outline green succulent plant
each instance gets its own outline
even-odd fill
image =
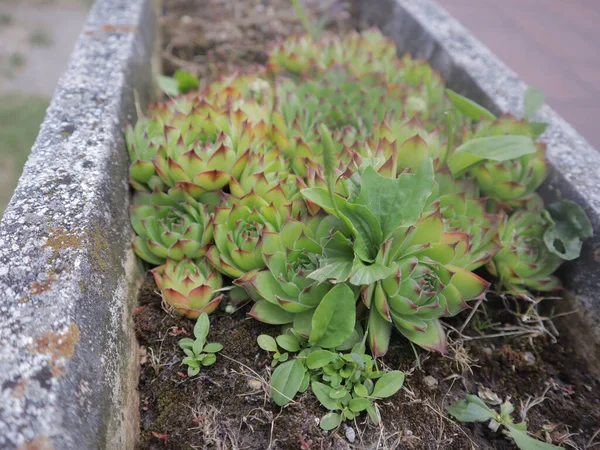
[[[152,264],[159,265],[164,264],[168,258],[177,261],[187,258],[194,260],[200,258],[207,252],[213,237],[213,218],[209,211],[209,205],[199,203],[180,189],[176,188],[167,194],[157,191],[152,194],[144,192],[137,192],[134,196],[133,203],[130,209],[130,217],[133,228],[137,235],[133,244],[134,251],[141,259]]]
[[[479,165],[471,170],[471,174],[476,180],[483,194],[497,200],[507,203],[511,206],[517,207],[540,186],[548,174],[549,164],[545,158],[546,150],[545,144],[537,142],[535,146],[535,152],[506,161],[487,162]],[[474,133],[473,138],[507,135],[533,137],[528,123],[524,120],[519,121],[512,116],[502,116],[492,122],[486,121],[482,122]]]
[[[539,206],[533,210],[519,210],[510,216],[505,215],[501,221],[499,230],[502,242],[502,248],[486,266],[490,273],[499,278],[501,285],[509,292],[520,295],[529,295],[527,288],[537,291],[551,291],[562,288],[560,280],[553,274],[563,261],[558,255],[550,251],[544,241],[544,236],[551,223]]]
[[[262,256],[262,250],[265,232],[279,232],[286,217],[281,215],[273,203],[268,205],[267,201],[255,194],[249,194],[238,200],[234,200],[232,206],[216,208],[214,222],[214,244],[208,251],[206,255],[213,266],[220,272],[232,278],[238,278],[251,270],[265,268],[265,263]]]
[[[322,250],[321,243],[327,240],[337,221],[334,217],[318,215],[301,221],[288,218],[281,228],[279,232],[264,232],[262,246],[263,259],[267,269],[250,271],[233,282],[237,285],[243,286],[256,303],[249,314],[257,320],[273,324],[285,324],[295,322],[297,331],[308,335],[299,322],[309,320],[314,310],[332,287],[328,282],[319,283],[307,276],[318,268]]]
[[[210,314],[218,307],[224,297],[216,291],[222,287],[223,283],[221,275],[203,259],[196,263],[185,257],[180,261],[168,259],[165,265],[154,268],[152,272],[156,283],[167,303],[175,308],[177,312],[193,319],[197,318],[203,313]]]

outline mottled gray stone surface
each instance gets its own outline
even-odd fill
[[[123,138],[125,120],[135,120],[134,90],[138,91],[140,104],[145,105],[152,80],[150,65],[155,29],[154,11],[150,0],[97,0],[73,53],[67,70],[61,79],[17,188],[0,224],[0,449],[62,449],[131,448],[138,424],[136,418],[137,355],[131,315],[141,274],[130,246],[132,233],[128,219],[128,160]]]
[[[381,28],[384,33],[394,39],[401,53],[410,52],[413,56],[427,59],[439,71],[451,88],[473,99],[497,114],[511,113],[521,117],[524,92],[527,87],[522,80],[437,3],[432,0],[359,0],[356,4],[362,19]],[[580,339],[581,348],[586,352],[591,363],[600,366],[600,153],[593,148],[567,123],[553,110],[546,106],[534,118],[550,124],[542,138],[548,145],[548,156],[553,168],[548,180],[542,188],[542,193],[546,200],[551,201],[565,197],[583,205],[593,224],[595,236],[586,242],[580,259],[563,265],[562,275],[568,289],[565,300],[557,305],[566,310],[576,307],[580,314],[568,316],[568,328],[577,330],[573,337]],[[579,327],[585,325],[585,331]]]

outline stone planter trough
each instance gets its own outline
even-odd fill
[[[136,119],[136,106],[143,108],[153,96],[153,58],[158,37],[156,4],[151,0],[97,0],[74,50],[68,69],[61,79],[18,186],[0,224],[0,449],[122,449],[134,447],[137,427],[137,350],[131,318],[143,272],[130,247],[128,162],[123,133],[125,123]],[[401,51],[429,60],[453,88],[497,113],[510,112],[519,114],[526,85],[433,0],[365,0],[357,2],[357,14],[393,38]],[[595,237],[586,243],[580,260],[565,265],[561,273],[568,289],[557,308],[579,311],[558,321],[559,329],[579,337],[581,351],[596,370],[600,364],[600,228],[600,154],[551,108],[545,106],[535,119],[551,124],[544,136],[553,170],[542,191],[546,199],[568,198],[583,205],[594,226]]]

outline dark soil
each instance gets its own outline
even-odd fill
[[[499,432],[494,434],[485,424],[463,424],[455,422],[446,412],[447,406],[467,394],[476,394],[480,388],[487,388],[504,400],[509,395],[516,408],[514,417],[520,420],[522,405],[545,394],[545,400],[527,411],[528,429],[558,445],[574,448],[590,448],[600,440],[594,435],[600,428],[600,380],[590,375],[586,363],[575,356],[574,345],[564,335],[555,343],[548,333],[538,337],[490,338],[453,342],[448,357],[417,350],[419,360],[406,340],[395,335],[383,362],[391,369],[401,369],[407,373],[405,388],[379,405],[383,426],[375,427],[363,416],[350,425],[357,436],[353,445],[346,440],[344,424],[337,432],[322,432],[317,421],[326,412],[308,392],[283,409],[270,402],[267,381],[272,371],[268,355],[257,346],[256,338],[260,333],[278,334],[278,329],[247,318],[245,308],[232,315],[219,311],[212,315],[209,341],[222,343],[224,347],[215,364],[190,380],[181,361],[184,355],[177,345],[178,340],[191,334],[193,322],[164,310],[152,278],[148,277],[141,293],[139,306],[134,313],[136,331],[143,353],[139,388],[141,423],[140,449],[411,449],[511,449],[515,447]],[[205,79],[234,71],[245,72],[266,61],[266,51],[273,42],[290,34],[303,31],[289,0],[165,0],[163,23],[164,33],[163,69],[168,75],[181,67]],[[482,305],[464,332],[468,337],[514,330],[505,327],[524,324],[497,298]],[[354,26],[350,15],[341,8],[341,0],[330,1],[305,0],[314,11],[330,3],[328,29],[341,33]],[[468,316],[466,312],[448,323],[459,328]],[[517,303],[507,305],[514,309]]]
[[[164,310],[152,279],[148,277],[140,298],[140,305],[134,313],[137,335],[144,354],[140,376],[141,449],[376,449],[412,448],[417,449],[511,449],[515,447],[499,432],[494,434],[485,424],[458,424],[446,414],[446,406],[469,393],[477,393],[479,387],[488,388],[502,399],[509,395],[516,407],[515,418],[519,418],[523,403],[532,398],[539,398],[547,388],[544,402],[529,409],[526,418],[529,430],[552,439],[556,445],[570,445],[583,449],[600,427],[600,380],[590,375],[585,362],[577,358],[568,340],[562,337],[556,344],[543,337],[536,338],[531,346],[527,338],[469,340],[462,349],[454,345],[446,357],[419,350],[420,369],[413,351],[405,339],[394,336],[390,350],[382,361],[390,368],[404,370],[407,374],[405,388],[396,395],[379,404],[383,427],[374,427],[364,416],[350,424],[356,433],[356,443],[350,444],[344,438],[345,428],[329,433],[321,431],[317,421],[325,412],[311,394],[300,395],[296,402],[282,409],[270,402],[267,383],[271,372],[268,354],[257,347],[256,338],[261,333],[277,334],[278,328],[265,325],[246,317],[247,307],[230,316],[220,311],[212,315],[209,341],[222,343],[224,348],[216,363],[191,379],[186,376],[186,367],[180,363],[184,355],[177,345],[178,340],[192,333],[193,321],[170,314]],[[516,324],[515,317],[505,311],[501,301],[487,302],[486,309],[489,320],[504,325]],[[484,312],[481,308],[464,333],[474,337],[484,326]],[[466,319],[466,313],[454,320],[457,325]]]

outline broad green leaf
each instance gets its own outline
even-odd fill
[[[197,375],[199,373],[200,369],[200,367],[195,367],[189,366],[187,371],[188,377],[192,377]]]
[[[211,353],[206,355],[205,356],[201,362],[203,366],[209,366],[215,363],[216,361],[216,355]]]
[[[176,80],[179,93],[185,93],[193,89],[197,89],[199,85],[199,81],[195,76],[188,72],[182,69],[178,69],[174,74],[173,78]]]
[[[301,387],[304,376],[304,366],[299,360],[295,359],[280,365],[273,373],[271,379],[271,395],[273,400],[277,405],[282,406],[292,401],[295,396]]]
[[[529,86],[525,92],[524,101],[524,118],[527,119],[531,118],[544,104],[544,95],[542,92],[531,86]]]
[[[257,341],[259,347],[266,351],[271,352],[277,352],[278,350],[277,344],[274,338],[268,335],[262,334],[258,336]]]
[[[366,410],[372,403],[372,401],[366,398],[353,398],[349,403],[349,408],[354,412],[360,412]]]
[[[360,345],[362,338],[363,334],[362,329],[359,322],[357,322],[355,329],[349,338],[343,343],[339,346],[335,347],[337,351],[345,351],[353,349],[356,345]]]
[[[356,384],[354,387],[354,392],[356,396],[361,397],[366,397],[369,395],[367,389],[364,385],[360,384]]]
[[[535,140],[544,133],[549,124],[544,122],[534,122],[530,121],[528,124],[530,129],[533,134],[532,138]]]
[[[276,338],[277,344],[282,348],[287,351],[292,352],[299,352],[300,348],[298,340],[294,336],[288,335],[281,335]]]
[[[465,172],[486,160],[501,161],[511,160],[529,154],[535,153],[536,149],[534,141],[530,138],[526,136],[516,135],[502,135],[500,136],[492,136],[472,139],[467,141],[456,149],[448,162],[448,166],[454,176],[458,177],[462,176]]]
[[[193,339],[189,338],[184,338],[180,340],[178,344],[180,348],[185,349],[187,349],[192,348],[194,341]]]
[[[507,427],[509,436],[514,440],[518,448],[522,450],[546,450],[561,449],[562,447],[555,446],[551,444],[535,439],[531,437],[525,432],[519,430],[513,427]]]
[[[208,343],[203,349],[204,352],[209,353],[216,353],[222,350],[223,349],[223,345],[219,343]]]
[[[331,390],[330,394],[328,395],[333,399],[342,399],[348,395],[349,394],[348,390],[344,387],[338,387],[336,388]]]
[[[210,325],[209,317],[206,313],[202,313],[198,318],[196,323],[194,327],[194,335],[197,340],[205,341],[209,331]]]
[[[448,412],[459,421],[466,422],[484,422],[497,416],[497,413],[491,409],[476,395],[467,395],[465,399],[456,402],[448,407]]]
[[[341,409],[341,404],[339,399],[333,399],[330,395],[332,391],[331,387],[317,381],[313,381],[311,384],[312,391],[323,406],[329,410],[335,411]]]
[[[312,329],[309,338],[310,345],[326,348],[334,348],[342,344],[352,333],[355,327],[356,318],[355,301],[354,291],[344,284],[339,284],[332,288],[323,298],[320,304],[315,310],[312,321]]]
[[[321,368],[330,363],[335,357],[335,353],[325,350],[316,350],[309,355],[306,360],[306,364],[308,368],[312,370]]]
[[[339,282],[343,282],[347,280],[351,272],[354,258],[354,253],[351,241],[344,236],[341,232],[336,231],[328,242],[324,245],[324,256],[321,260],[319,268],[307,276],[317,281],[322,282],[329,280],[334,280]]]
[[[320,422],[320,426],[323,430],[328,431],[337,428],[341,424],[342,418],[339,413],[330,412],[321,418]]]
[[[157,83],[159,87],[163,92],[169,96],[174,97],[178,96],[179,94],[178,82],[173,78],[161,75],[157,77]]]
[[[446,89],[446,93],[452,102],[461,113],[473,120],[478,121],[484,118],[495,120],[496,116],[486,109],[478,104],[467,98],[449,89]]]
[[[584,240],[593,236],[593,229],[590,221],[580,205],[574,202],[567,200],[561,201],[548,205],[545,214],[546,218],[550,221],[550,225],[544,233],[544,241],[548,249],[562,258],[566,260],[572,260],[577,258],[580,254]]]
[[[356,286],[367,286],[375,282],[386,278],[394,274],[395,270],[382,264],[376,262],[368,265],[358,258],[355,258],[350,275],[349,282],[350,283]]]
[[[371,396],[379,398],[386,398],[391,396],[395,394],[402,386],[404,382],[404,372],[396,370],[385,373],[381,378],[379,378],[375,384],[374,389]]]
[[[366,168],[361,177],[361,190],[356,202],[368,208],[380,224],[384,240],[388,238],[400,227],[412,226],[418,220],[435,185],[433,166],[432,160],[429,158],[421,162],[415,173],[404,173],[395,179],[385,177],[379,174],[371,167]]]
[[[324,211],[337,217],[346,225],[355,239],[354,246],[354,250],[364,261],[373,261],[383,241],[381,227],[377,219],[369,209],[363,205],[350,203],[345,199],[337,195],[330,197],[329,193],[324,189],[320,188],[310,188],[301,190],[301,193],[304,197],[320,206]],[[335,200],[335,208],[333,203]]]

